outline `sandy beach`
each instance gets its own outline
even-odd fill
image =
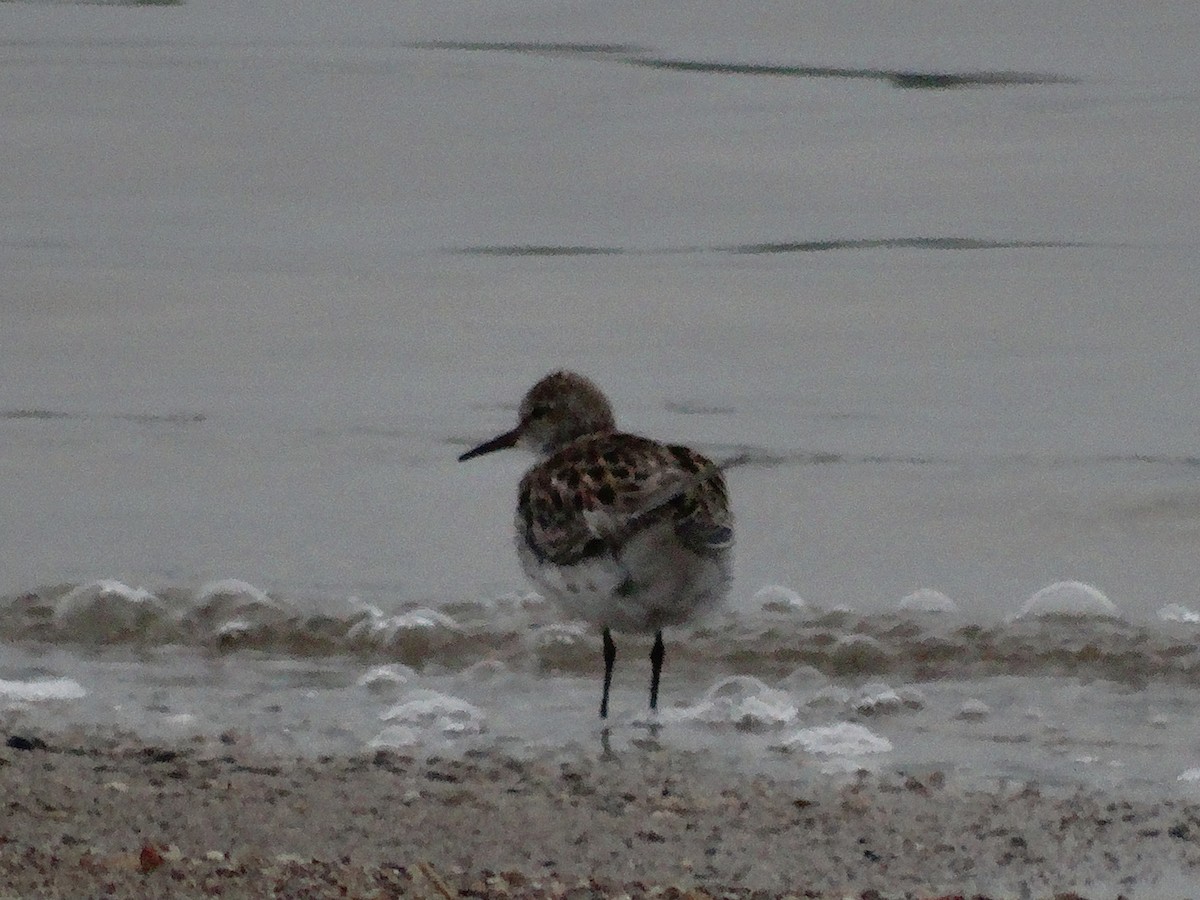
[[[121,736],[9,732],[0,754],[0,897],[340,897],[605,897],[609,896],[776,897],[1200,897],[1200,804],[1013,785],[982,791],[959,788],[939,774],[829,777],[804,772],[794,781],[736,774],[707,756],[664,749],[651,739],[616,754],[576,749],[537,759],[521,759],[500,750],[479,750],[459,759],[384,751],[353,756],[300,759],[263,756],[235,735],[164,747]]]

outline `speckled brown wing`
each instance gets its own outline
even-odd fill
[[[674,519],[677,534],[687,546],[699,553],[722,550],[732,543],[732,522],[724,480],[717,465],[687,448],[664,445],[635,435],[613,433],[580,438],[528,472],[520,483],[517,517],[518,532],[538,558],[557,565],[569,565],[616,548],[633,533],[670,517]]]
[[[679,466],[687,475],[690,482],[686,490],[673,503],[676,531],[683,543],[697,552],[725,550],[733,546],[733,518],[726,483],[721,469],[711,460],[688,447],[672,445],[666,448],[675,458]]]

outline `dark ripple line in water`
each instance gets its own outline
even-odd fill
[[[735,406],[709,404],[697,401],[668,401],[663,405],[666,411],[683,415],[718,415],[722,416],[735,414],[737,410]]]
[[[987,239],[953,236],[930,237],[864,238],[837,238],[803,241],[776,241],[692,247],[651,247],[633,248],[609,246],[530,244],[505,245],[501,244],[443,248],[443,252],[467,256],[502,257],[562,257],[636,255],[672,255],[709,252],[745,255],[785,254],[850,250],[905,249],[960,251],[967,250],[1046,249],[1073,249],[1099,246],[1091,243],[1060,240],[1019,240]]]
[[[0,419],[11,420],[50,420],[80,418],[77,414],[51,410],[39,409],[17,409],[0,411]]]
[[[722,457],[721,468],[748,466],[754,468],[771,468],[783,466],[823,466],[834,465],[857,466],[968,466],[993,470],[999,468],[1011,467],[1023,470],[1038,469],[1050,471],[1067,468],[1092,468],[1098,466],[1152,466],[1166,468],[1200,468],[1200,457],[1140,454],[1107,454],[1092,456],[1079,456],[1020,454],[958,458],[931,455],[879,454],[850,454],[841,452],[808,450],[778,451],[758,446],[721,444],[703,446],[706,451]],[[461,439],[462,444],[470,444],[470,439]],[[456,438],[452,443],[460,444]]]
[[[622,248],[567,245],[487,245],[457,248],[451,248],[449,252],[460,255],[491,256],[539,256],[543,257],[613,255],[624,254],[630,252]]]
[[[77,421],[96,420],[122,421],[138,424],[156,425],[161,424],[173,425],[201,423],[207,421],[208,417],[205,413],[176,412],[168,413],[81,413],[32,408],[5,410],[0,411],[0,420],[31,420],[36,421],[59,420],[73,420]]]
[[[1077,83],[1077,79],[1053,74],[1010,71],[949,72],[764,64],[644,57],[639,56],[622,59],[627,63],[659,69],[694,73],[803,78],[825,78],[882,80],[902,89],[945,89],[971,87],[1069,84]]]
[[[976,250],[1077,248],[1091,245],[1064,241],[1049,241],[995,240],[960,237],[912,237],[906,238],[863,239],[838,239],[819,241],[754,243],[712,249],[730,253],[747,254],[760,254],[816,252],[835,250],[882,249]]]
[[[635,45],[623,44],[568,42],[516,41],[512,42],[435,40],[403,43],[399,46],[411,49],[434,50],[458,50],[470,52],[501,52],[529,54],[597,56],[612,55],[625,55],[645,53],[646,49]]]
[[[1030,86],[1078,83],[1078,79],[1056,74],[1000,70],[965,72],[930,71],[754,63],[674,58],[647,55],[650,49],[629,44],[522,41],[510,42],[435,40],[405,43],[400,46],[412,49],[604,57],[623,63],[654,69],[688,73],[801,78],[868,80],[884,81],[897,88],[935,90],[976,87]]]

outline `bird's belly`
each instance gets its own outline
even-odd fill
[[[722,600],[727,593],[731,574],[729,551],[699,555],[683,548],[668,531],[643,534],[621,546],[616,553],[599,555],[569,566],[559,566],[537,558],[528,548],[518,548],[523,570],[543,594],[559,603],[568,615],[622,632],[649,632],[684,622]]]

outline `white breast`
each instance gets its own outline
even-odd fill
[[[559,566],[539,560],[522,540],[518,542],[518,553],[523,570],[542,593],[561,604],[568,615],[619,631],[651,632],[666,626],[680,624],[721,601],[727,593],[731,574],[731,552],[725,551],[699,556],[680,545],[668,523],[636,535],[613,554],[595,557],[574,565]]]

